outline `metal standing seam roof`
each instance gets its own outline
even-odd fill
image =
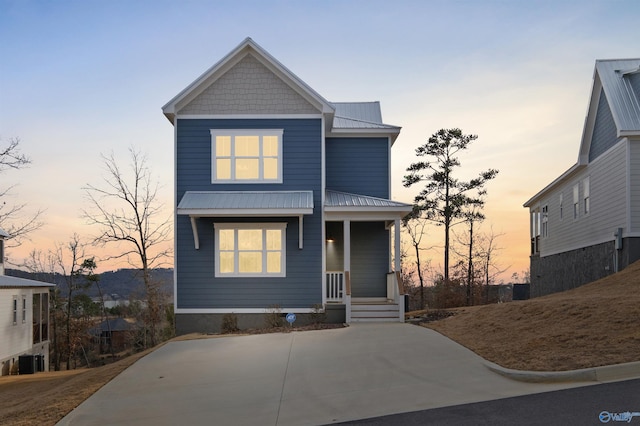
[[[407,210],[411,211],[413,207],[412,205],[404,203],[376,197],[354,194],[330,190],[325,190],[325,207],[341,208],[378,208]]]
[[[333,128],[338,129],[382,129],[399,130],[401,127],[385,124],[383,123],[381,114],[380,103],[376,101],[374,102],[332,102],[331,104],[335,109],[335,114],[333,122]]]
[[[608,60],[596,60],[596,69],[606,95],[619,131],[620,133],[629,132],[636,132],[640,131],[640,94],[634,91],[630,80],[630,76],[640,72],[640,58],[634,59]]]
[[[640,78],[640,58],[634,59],[596,60],[595,73],[599,77],[615,122],[618,134],[622,135],[626,133],[640,133],[640,94],[635,91],[630,79],[632,75],[636,78]],[[531,207],[541,197],[558,184],[586,165],[577,163],[570,168],[524,203],[523,207]],[[593,100],[595,85],[591,95]]]
[[[287,214],[311,214],[314,207],[312,191],[187,191],[180,201],[177,210],[178,214],[213,214],[217,215],[230,214],[248,214],[253,213],[258,214],[268,212]]]
[[[28,288],[55,287],[55,284],[38,281],[27,279],[4,275],[0,275],[0,288]]]

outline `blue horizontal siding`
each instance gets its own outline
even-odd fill
[[[389,198],[389,174],[390,170],[389,155],[389,144],[387,138],[326,138],[326,188],[339,191],[383,198]]]
[[[617,131],[614,119],[605,94],[604,90],[601,90],[600,97],[598,104],[591,143],[589,153],[589,162],[592,161],[616,144],[617,140]]]
[[[272,218],[198,218],[197,222],[201,249],[195,250],[191,225],[188,217],[178,216],[176,224],[176,265],[177,287],[176,307],[180,309],[243,308],[262,308],[279,304],[282,308],[309,307],[322,301],[322,245],[324,241],[321,230],[321,123],[319,119],[248,120],[178,119],[177,124],[176,171],[176,190],[178,203],[185,191],[298,190],[312,190],[314,194],[314,214],[304,216],[304,249],[298,249],[298,217]],[[215,278],[214,222],[286,222],[287,251],[286,256],[286,277],[269,278]],[[279,184],[211,184],[211,141],[210,130],[215,128],[242,129],[284,129],[283,140],[283,182]]]

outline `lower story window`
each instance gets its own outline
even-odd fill
[[[285,277],[286,265],[286,223],[214,223],[215,233],[215,277]]]

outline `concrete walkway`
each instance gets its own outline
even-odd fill
[[[401,323],[381,324],[355,324],[345,329],[225,337],[168,343],[135,363],[60,421],[57,425],[176,425],[308,425],[323,424],[481,401],[574,387],[577,383],[528,383],[512,380],[489,370],[481,357],[430,329]]]

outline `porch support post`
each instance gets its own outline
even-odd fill
[[[401,271],[401,261],[400,238],[400,219],[395,219],[394,228],[394,249],[395,255],[394,253],[395,261],[394,269],[397,273]]]
[[[344,252],[344,258],[343,263],[345,271],[350,271],[351,247],[350,238],[350,220],[343,220]]]
[[[345,306],[345,320],[347,324],[351,324],[351,298],[350,273],[351,245],[350,222],[349,220],[343,220],[343,237],[344,253],[343,266],[345,273],[345,293],[343,299]]]

